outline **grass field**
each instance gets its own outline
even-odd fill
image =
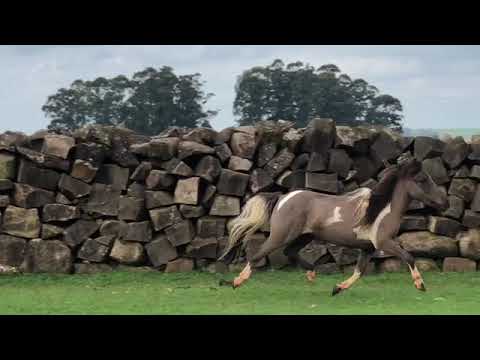
[[[165,274],[158,272],[120,272],[89,275],[28,275],[0,277],[0,314],[480,314],[480,273],[425,273],[424,277],[428,290],[425,294],[414,289],[409,274],[386,274],[366,276],[359,281],[354,288],[335,297],[330,296],[333,285],[342,280],[344,275],[318,276],[314,284],[306,282],[303,271],[268,271],[256,274],[244,287],[236,290],[218,286],[220,274],[196,273]],[[226,278],[232,278],[234,274],[226,274]]]

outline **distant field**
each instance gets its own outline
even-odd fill
[[[346,278],[349,274],[324,276],[320,274],[314,284],[307,282],[304,271],[268,271],[255,274],[244,287],[234,290],[229,287],[218,287],[219,278],[233,278],[234,274],[221,275],[195,272],[189,273],[167,274],[158,272],[136,273],[112,273],[89,275],[44,275],[0,276],[0,284],[2,291],[0,298],[0,314],[217,314],[440,314],[480,314],[480,272],[466,273],[423,273],[428,292],[423,293],[415,289],[409,273],[386,274],[365,276],[350,290],[335,297],[330,296],[334,285]]]

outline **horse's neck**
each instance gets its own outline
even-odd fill
[[[391,209],[391,213],[397,217],[399,222],[403,216],[407,209],[410,201],[410,198],[406,189],[403,182],[399,181],[395,188],[390,205]]]

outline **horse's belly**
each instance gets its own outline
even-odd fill
[[[362,248],[367,249],[371,248],[373,244],[370,240],[358,238],[355,232],[351,229],[347,229],[346,227],[339,224],[340,225],[332,225],[328,227],[322,229],[315,233],[315,236],[319,239],[336,245],[354,248]]]

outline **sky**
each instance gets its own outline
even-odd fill
[[[235,94],[234,87],[237,77],[245,70],[255,66],[266,66],[278,57],[286,63],[300,61],[316,67],[330,63],[336,64],[345,73],[354,78],[363,78],[382,92],[400,98],[404,108],[404,126],[411,128],[480,128],[478,105],[480,98],[480,46],[405,46],[394,46],[380,45],[374,46],[268,45],[95,45],[0,45],[0,131],[13,130],[29,133],[45,128],[50,121],[41,110],[48,96],[54,94],[59,88],[68,87],[75,79],[92,80],[99,76],[112,77],[121,74],[129,76],[147,67],[159,68],[165,65],[173,67],[177,75],[200,72],[205,83],[204,91],[216,94],[207,104],[207,108],[221,111],[210,123],[217,131],[235,124],[232,107]]]

